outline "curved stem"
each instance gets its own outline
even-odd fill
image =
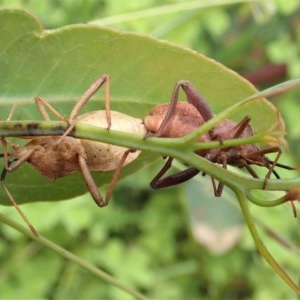
[[[283,196],[273,200],[264,200],[260,199],[253,194],[253,191],[250,191],[246,193],[246,198],[252,202],[253,203],[259,206],[264,207],[273,207],[278,206],[287,202],[285,195],[283,195]]]
[[[256,246],[258,249],[260,253],[264,258],[281,278],[284,281],[296,292],[296,294],[300,296],[300,289],[284,270],[281,267],[269,252],[260,238],[247,205],[245,195],[242,190],[236,189],[234,191],[237,197],[244,216],[248,227],[255,242]]]
[[[41,236],[38,238],[32,235],[32,234],[29,230],[13,220],[0,213],[0,222],[4,223],[25,235],[33,239],[38,243],[52,250],[61,256],[80,266],[85,270],[91,273],[110,284],[115,286],[129,294],[136,299],[143,300],[147,300],[147,298],[141,294],[125,285],[121,282],[117,280],[103,271],[97,268],[93,265],[61,247],[47,239]]]

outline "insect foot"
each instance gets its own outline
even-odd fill
[[[250,165],[257,165],[268,169],[262,188],[265,188],[270,177],[273,173],[277,179],[279,176],[275,169],[276,166],[290,170],[296,170],[294,168],[278,163],[282,150],[278,147],[272,147],[264,149],[260,149],[256,144],[249,144],[231,147],[222,147],[223,140],[234,139],[249,137],[253,136],[253,130],[250,124],[251,117],[247,116],[239,122],[229,120],[223,120],[208,132],[198,138],[197,142],[214,141],[220,141],[220,148],[195,150],[195,153],[214,163],[220,164],[225,169],[230,165],[246,169],[253,178],[260,178]],[[187,81],[181,80],[175,86],[170,103],[159,105],[152,109],[148,116],[144,117],[144,123],[147,130],[147,136],[166,137],[181,137],[190,133],[198,128],[214,116],[207,102],[201,94]],[[178,184],[188,180],[200,172],[197,168],[191,167],[183,171],[164,177],[163,176],[171,166],[173,158],[169,158],[163,167],[153,179],[150,184],[154,189],[162,188]],[[220,182],[217,187],[214,178],[211,177],[215,196],[222,196],[223,184]],[[179,102],[179,91],[182,87],[188,102]],[[275,160],[272,161],[264,155],[270,153],[277,153]]]

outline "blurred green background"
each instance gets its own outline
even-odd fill
[[[101,268],[130,286],[155,299],[281,299],[292,298],[294,294],[259,256],[230,192],[226,190],[222,198],[214,199],[210,181],[201,177],[182,185],[155,192],[149,188],[149,183],[164,162],[160,161],[153,166],[123,180],[118,183],[109,206],[100,212],[88,194],[69,201],[25,205],[21,206],[39,232],[79,256]],[[87,0],[23,1],[0,1],[0,7],[25,8],[37,16],[47,30],[70,24],[94,23],[128,31],[144,33],[188,47],[220,62],[248,78],[260,89],[300,75],[299,53],[300,33],[300,4],[298,0],[250,1],[229,5],[231,1],[218,1],[219,6],[206,7],[206,1],[164,1],[160,0],[130,1]],[[0,293],[2,298],[88,299],[131,299],[128,295],[87,273],[80,268],[7,227],[1,224],[0,261]],[[300,158],[298,153],[300,130],[298,123],[300,106],[298,102],[300,91],[295,90],[271,99],[280,110],[286,123],[290,153],[283,155],[282,162],[291,165],[300,165]],[[257,220],[267,226],[299,249],[299,220],[293,219],[289,204],[282,207],[269,209],[253,207],[251,211]],[[289,273],[299,281],[299,250],[293,248],[287,249],[269,236],[265,230],[261,230],[262,238],[270,250]],[[1,212],[19,218],[13,208],[1,207]],[[207,202],[199,203],[200,190],[210,198]],[[207,220],[201,215],[209,206],[212,216]]]

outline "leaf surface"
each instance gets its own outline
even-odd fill
[[[91,25],[72,25],[49,31],[44,31],[39,21],[27,12],[19,10],[0,9],[0,92],[1,119],[5,120],[13,104],[18,104],[13,120],[42,120],[33,98],[38,95],[43,97],[64,115],[68,116],[75,103],[90,85],[94,81],[102,74],[109,74],[111,79],[110,90],[111,108],[136,117],[143,118],[153,106],[169,101],[176,81],[184,79],[193,83],[210,103],[215,114],[232,104],[255,93],[254,87],[237,74],[211,59],[191,50],[147,36],[113,30],[108,28]],[[54,183],[49,182],[28,164],[24,164],[17,170],[7,176],[7,185],[19,203],[67,199],[86,192],[86,188],[79,173],[59,179]],[[276,128],[284,128],[281,118],[277,116],[275,108],[267,100],[259,100],[243,107],[233,118],[239,120],[246,115],[250,115],[255,131],[263,131],[276,124]],[[130,174],[154,161],[158,154],[143,153],[136,162],[125,167],[123,175]],[[93,97],[81,112],[104,109],[104,89],[102,88]],[[96,173],[94,177],[99,186],[108,183],[112,174]],[[10,204],[1,188],[0,193],[3,204]],[[23,144],[18,138],[17,143]]]

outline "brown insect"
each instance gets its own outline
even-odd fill
[[[122,147],[116,146],[94,141],[74,138],[66,135],[74,128],[77,122],[79,122],[104,128],[133,133],[145,134],[145,129],[142,120],[114,111],[110,111],[109,102],[109,75],[103,75],[92,84],[75,105],[68,120],[64,117],[45,100],[40,97],[36,97],[35,100],[42,115],[45,120],[50,120],[46,107],[56,115],[60,119],[64,121],[68,124],[68,128],[62,136],[41,136],[33,138],[22,148],[10,143],[14,151],[9,153],[7,149],[8,142],[2,137],[4,164],[4,169],[1,176],[1,183],[10,200],[29,227],[34,235],[38,236],[36,231],[19,207],[5,184],[5,177],[7,172],[13,172],[25,162],[29,162],[32,166],[52,181],[60,177],[66,176],[75,172],[81,172],[85,183],[92,197],[97,205],[101,207],[106,206],[108,203],[117,180],[123,166],[131,162],[136,159],[140,152]],[[77,116],[81,108],[104,83],[106,84],[105,111],[93,111]],[[92,176],[90,171],[98,171],[103,172],[115,170],[113,177],[109,185],[105,198],[102,197]]]
[[[149,136],[166,137],[181,137],[191,132],[213,118],[213,114],[208,104],[201,94],[188,82],[188,81],[180,80],[175,86],[170,103],[156,106],[143,120]],[[226,169],[228,164],[234,166],[241,168],[245,167],[251,175],[255,178],[259,177],[250,165],[256,165],[265,167],[269,170],[265,177],[263,187],[264,189],[272,173],[278,178],[280,177],[274,169],[276,166],[291,170],[295,169],[278,163],[282,150],[278,147],[272,147],[260,150],[256,144],[248,144],[233,147],[223,147],[212,149],[204,149],[196,151],[197,154],[214,163],[220,164]],[[251,118],[247,116],[238,123],[227,119],[221,122],[213,128],[207,133],[198,138],[198,142],[213,141],[222,141],[230,139],[249,137],[253,135],[253,130],[250,124]],[[201,171],[193,167],[190,167],[182,171],[166,177],[163,177],[171,166],[173,158],[169,157],[163,167],[153,179],[150,184],[152,188],[158,189],[178,184],[188,180],[199,173]],[[223,189],[223,184],[220,182],[217,187],[214,178],[211,177],[215,196],[221,196]],[[178,101],[180,88],[182,88],[186,95],[188,103]],[[270,153],[277,153],[275,160],[273,161],[264,155]]]

